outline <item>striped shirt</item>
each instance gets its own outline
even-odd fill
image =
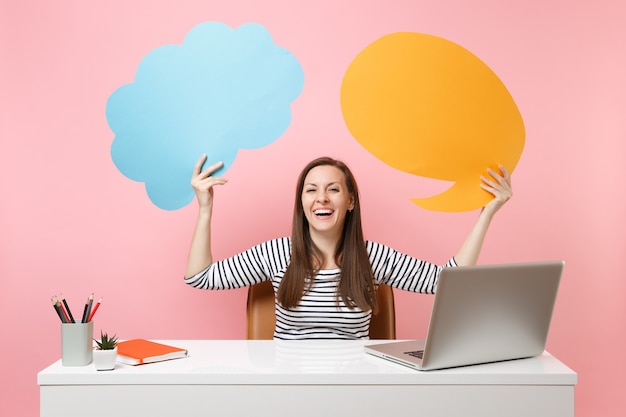
[[[320,270],[310,290],[304,294],[300,303],[295,309],[285,309],[276,302],[276,325],[274,339],[368,339],[372,311],[363,311],[357,307],[350,309],[336,296],[341,273],[339,269]],[[271,280],[275,294],[291,258],[291,238],[286,237],[266,241],[232,257],[213,263],[204,270],[193,276],[185,279],[186,283],[196,288],[211,290],[219,290],[240,288]],[[398,289],[421,293],[435,294],[439,274],[442,268],[457,266],[453,257],[444,265],[437,265],[417,259],[375,242],[366,241],[366,248],[372,267],[376,285],[385,284]]]

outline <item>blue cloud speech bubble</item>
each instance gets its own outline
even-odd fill
[[[137,69],[134,82],[122,86],[112,93],[107,102],[106,115],[109,126],[115,135],[111,148],[111,156],[115,165],[122,174],[132,180],[145,183],[146,193],[155,205],[166,210],[175,210],[185,206],[195,197],[189,182],[194,164],[204,152],[209,163],[224,161],[221,175],[231,166],[239,149],[256,149],[270,144],[282,135],[291,122],[290,103],[298,97],[303,87],[304,75],[299,62],[289,51],[275,44],[267,30],[259,24],[249,23],[234,29],[219,22],[206,22],[191,28],[181,45],[167,45],[154,50],[144,57]]]

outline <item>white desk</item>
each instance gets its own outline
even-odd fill
[[[318,341],[168,340],[162,342],[189,349],[189,358],[139,366],[117,365],[114,371],[96,371],[92,364],[84,367],[63,367],[59,360],[37,374],[40,390],[40,416],[91,417],[109,416],[113,413],[120,416],[291,416],[432,416],[574,416],[574,387],[577,381],[577,374],[548,353],[535,358],[437,371],[420,372],[363,353],[363,345],[378,341]]]

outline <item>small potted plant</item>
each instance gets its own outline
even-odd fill
[[[93,353],[93,359],[94,365],[97,370],[113,370],[117,359],[117,346],[118,340],[116,336],[109,337],[108,334],[101,331],[100,339],[94,339],[96,346]]]

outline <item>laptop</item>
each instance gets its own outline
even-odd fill
[[[402,341],[365,345],[365,352],[418,370],[431,370],[526,358],[539,355],[544,351],[561,276],[564,266],[564,261],[545,261],[539,262],[443,268],[440,275],[433,305],[426,339],[422,341]]]

